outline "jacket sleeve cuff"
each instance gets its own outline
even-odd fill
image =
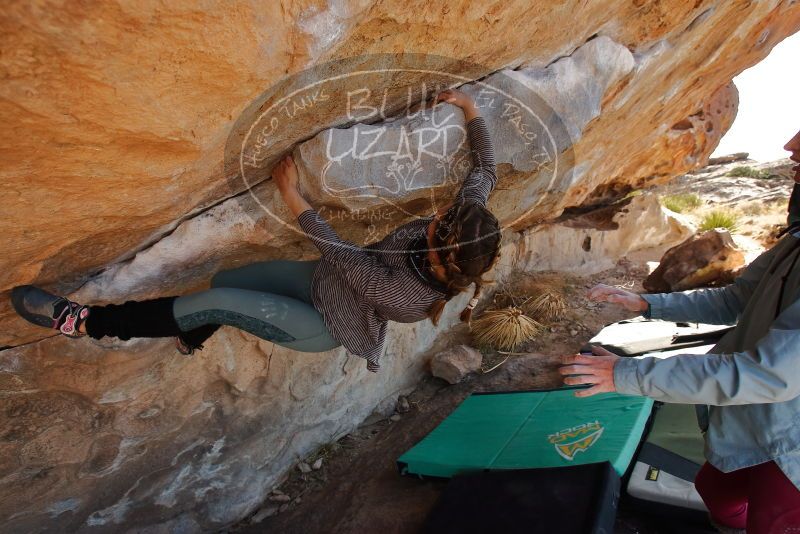
[[[664,306],[663,305],[665,296],[662,294],[642,294],[641,296],[648,304],[648,310],[643,313],[643,316],[648,319],[662,319],[663,317]]]
[[[636,358],[622,357],[614,364],[613,374],[614,384],[617,392],[621,394],[636,395],[644,395],[640,386],[637,363]]]
[[[329,245],[337,243],[340,241],[339,237],[331,227],[320,215],[315,209],[309,209],[300,213],[297,217],[298,223],[300,227],[315,243],[321,250]]]
[[[299,214],[297,217],[298,222],[301,228],[308,233],[314,229],[319,223],[318,213],[313,209],[307,209]]]

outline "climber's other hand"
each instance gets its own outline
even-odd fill
[[[313,209],[311,205],[303,198],[298,186],[298,171],[291,155],[287,155],[276,164],[272,174],[274,180],[282,199],[292,214],[298,216],[305,211]]]
[[[297,189],[298,179],[298,171],[291,155],[287,155],[277,163],[272,172],[272,176],[278,189],[283,193],[284,192]]]
[[[447,102],[462,108],[467,105],[474,103],[471,97],[462,91],[455,89],[447,89],[437,94],[433,99],[433,106],[440,102]]]

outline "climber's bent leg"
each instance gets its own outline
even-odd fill
[[[321,315],[312,305],[297,299],[271,293],[238,288],[219,287],[179,297],[174,302],[173,311],[176,322],[182,330],[189,331],[208,324],[223,324],[237,327],[261,338],[291,349],[303,352],[324,352],[340,345],[328,332]]]
[[[311,304],[311,280],[318,261],[295,261],[275,260],[255,263],[238,268],[222,271],[214,275],[211,280],[211,287],[230,287],[263,291],[295,298]],[[200,347],[221,325],[208,324],[183,333],[179,337],[190,347]]]
[[[251,264],[241,267],[218,272],[211,278],[211,288],[222,287],[246,289],[291,297],[312,305],[311,296],[311,281],[319,260],[303,261],[279,260],[270,260]]]

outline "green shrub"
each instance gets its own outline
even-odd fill
[[[737,214],[729,210],[714,210],[705,215],[702,220],[699,227],[699,231],[705,231],[717,228],[724,228],[732,233],[738,230],[739,219]]]
[[[703,203],[697,194],[680,194],[662,197],[661,200],[662,205],[668,209],[677,213],[681,213],[698,207]]]
[[[744,177],[762,179],[768,179],[774,177],[768,171],[764,170],[758,170],[753,168],[749,166],[739,166],[734,168],[726,174],[727,176],[736,177]]]

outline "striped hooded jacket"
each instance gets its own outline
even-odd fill
[[[378,242],[363,248],[341,239],[316,210],[308,209],[298,216],[299,225],[320,250],[322,255],[312,278],[312,303],[321,314],[332,337],[343,345],[350,353],[365,358],[370,371],[377,372],[385,338],[388,321],[411,323],[426,319],[428,311],[435,301],[446,298],[444,293],[421,280],[407,262],[407,256],[414,241],[423,236],[434,217],[419,218],[403,225]],[[489,196],[497,181],[494,149],[484,117],[478,116],[470,120],[466,126],[473,166],[458,193],[456,200],[473,200],[485,206]]]

